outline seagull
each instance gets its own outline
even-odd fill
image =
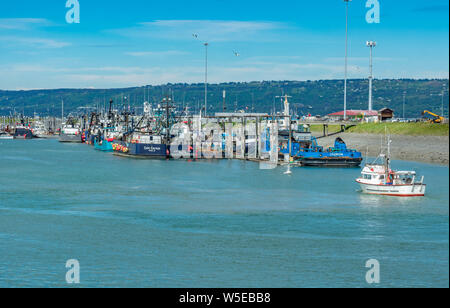
[[[195,38],[198,38],[198,34],[193,34],[191,35]]]
[[[240,55],[237,51],[233,51],[233,52],[235,55],[235,56],[239,57]]]

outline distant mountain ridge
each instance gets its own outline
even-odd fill
[[[37,113],[43,116],[49,115],[61,115],[61,101],[64,100],[64,106],[65,114],[80,111],[85,107],[107,107],[110,99],[114,100],[115,108],[130,104],[133,107],[141,107],[144,101],[149,98],[151,103],[158,104],[164,97],[172,95],[179,108],[189,105],[191,112],[198,112],[199,107],[204,106],[204,84],[187,84],[181,83],[155,86],[148,86],[117,89],[63,89],[19,91],[6,91],[0,90],[0,115],[8,115],[12,113],[24,113],[29,116]],[[227,111],[242,110],[271,113],[274,109],[280,111],[282,107],[281,99],[276,97],[286,94],[292,96],[290,100],[293,111],[299,114],[319,114],[323,115],[343,110],[343,80],[321,80],[317,81],[274,81],[252,82],[233,82],[208,85],[208,113],[222,111],[223,102],[222,93],[226,90],[226,101]],[[405,117],[420,117],[421,112],[426,109],[434,112],[441,113],[441,93],[444,86],[446,90],[444,98],[445,114],[448,115],[448,79],[425,79],[421,80],[407,79],[382,79],[374,81],[374,109],[380,109],[386,107],[393,109],[400,118],[403,112],[403,93],[406,93]],[[356,79],[348,81],[348,109],[367,109],[368,93],[368,81],[364,79]]]

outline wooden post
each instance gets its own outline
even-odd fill
[[[256,150],[256,159],[259,159],[260,157],[259,148],[260,144],[259,127],[258,128],[260,119],[257,115],[256,120]]]
[[[323,135],[324,137],[328,136],[328,124],[323,124]]]
[[[291,118],[290,115],[288,119],[289,131],[289,139],[288,143],[289,151],[289,164],[291,163],[292,149],[292,127]]]
[[[244,115],[242,119],[243,125],[244,142],[243,149],[244,151],[243,156],[244,160],[245,160],[247,156],[246,149],[246,119]]]

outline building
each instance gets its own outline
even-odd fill
[[[361,121],[374,122],[378,121],[379,117],[379,115],[378,111],[360,110],[347,110],[346,115],[348,120],[354,121],[358,120]],[[344,120],[344,111],[339,111],[341,112],[331,113],[333,114],[328,114],[328,117],[337,121],[341,121]]]
[[[378,112],[379,114],[379,120],[382,121],[392,120],[394,117],[394,111],[392,109],[388,108],[383,108]]]
[[[378,111],[360,110],[347,110],[347,119],[351,121],[360,121],[371,122],[386,121],[391,120],[394,116],[394,111],[389,108],[384,108]],[[342,121],[344,118],[344,111],[333,113],[327,116],[337,121]]]

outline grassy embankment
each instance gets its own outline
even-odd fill
[[[389,134],[396,135],[425,136],[449,136],[449,124],[442,124],[424,123],[420,123],[366,123],[358,125],[347,130],[347,132],[351,133],[372,134],[384,134],[386,127]],[[311,132],[322,132],[323,129],[322,125],[311,125]],[[340,131],[340,125],[329,125],[329,133],[337,132]]]

